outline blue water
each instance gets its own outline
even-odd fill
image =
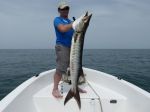
[[[102,71],[124,79],[132,83],[149,92],[150,92],[150,50],[106,50],[102,49],[98,50],[94,49],[96,50],[84,50],[83,55],[83,66]],[[24,81],[33,76],[47,70],[55,68],[55,51],[46,49],[44,50],[39,49],[41,50],[36,49],[38,50],[0,50],[0,100],[4,97],[10,92]]]

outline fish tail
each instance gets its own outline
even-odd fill
[[[64,106],[72,97],[74,97],[78,105],[79,109],[81,109],[81,104],[79,92],[78,87],[76,88],[76,92],[72,91],[72,90],[71,88],[67,95],[64,102]]]

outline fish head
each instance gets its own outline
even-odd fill
[[[76,28],[76,31],[79,32],[84,32],[88,29],[87,28],[89,25],[90,20],[92,16],[92,14],[89,14],[89,16],[87,11],[85,14],[80,17],[81,18]]]

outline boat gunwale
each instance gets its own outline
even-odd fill
[[[37,80],[46,75],[55,71],[55,69],[50,69],[52,70],[48,70],[40,73],[39,76],[34,76],[25,81],[17,87],[7,95],[0,101],[0,111],[3,111],[6,107],[7,109],[8,104],[9,106],[13,100],[20,94],[28,87]],[[88,71],[90,70],[92,72],[97,72],[99,75],[99,73],[105,77],[113,79],[115,79],[116,82],[117,80],[121,83],[133,89],[147,97],[150,98],[150,93],[133,84],[127,81],[122,79],[120,81],[117,77],[107,73],[99,71],[94,69],[86,68],[84,66],[83,70],[87,70]]]

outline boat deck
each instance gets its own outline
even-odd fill
[[[86,90],[88,92],[86,93],[80,93],[81,103],[81,108],[80,112],[86,112],[90,110],[90,112],[104,112],[109,108],[115,109],[114,107],[115,105],[116,109],[117,109],[123,106],[126,99],[125,97],[111,90],[109,90],[93,83],[88,82],[80,86],[81,88]],[[76,99],[72,99],[65,105],[65,109],[64,106],[64,100],[70,88],[70,85],[66,83],[61,82],[59,85],[59,88],[63,96],[63,98],[61,99],[57,99],[53,97],[51,93],[52,93],[53,84],[49,85],[38,92],[33,96],[34,98],[34,103],[38,111],[39,112],[49,112],[45,110],[49,110],[50,108],[51,103],[56,105],[56,108],[59,107],[58,110],[58,111],[61,109],[66,111],[67,112],[78,112],[79,110],[78,106],[75,100]],[[56,110],[56,112],[57,112],[57,109]]]
[[[59,87],[60,90],[63,96],[63,98],[61,99],[57,99],[52,96],[53,82],[53,74],[55,73],[55,69],[44,72],[39,75],[36,76],[31,78],[23,83],[14,90],[3,99],[0,103],[0,112],[12,112],[13,109],[16,112],[70,112],[150,112],[150,107],[149,109],[150,101],[150,94],[147,92],[128,82],[117,78],[108,74],[98,71],[86,68],[84,68],[84,73],[86,74],[86,78],[87,82],[79,87],[84,89],[88,92],[83,94],[80,93],[81,103],[81,110],[79,110],[77,103],[74,98],[68,101],[66,105],[64,107],[64,100],[71,86],[66,83],[60,82]]]

